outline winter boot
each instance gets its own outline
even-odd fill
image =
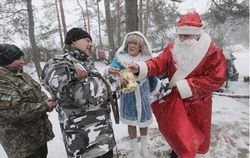
[[[137,140],[137,138],[133,139],[130,140],[130,141],[133,152],[133,154],[134,158],[142,158],[142,156],[140,154],[138,145]]]
[[[145,158],[150,158],[149,148],[148,147],[147,140],[147,136],[141,136],[141,152],[144,157]]]

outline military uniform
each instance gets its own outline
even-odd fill
[[[44,67],[42,75],[42,80],[46,89],[50,92],[52,96],[58,102],[57,110],[59,114],[59,119],[67,153],[69,158],[91,158],[101,156],[112,150],[116,145],[113,132],[110,115],[110,108],[108,100],[107,88],[99,78],[90,75],[84,79],[76,79],[74,71],[75,67],[80,67],[85,70],[90,74],[97,71],[92,61],[82,52],[78,49],[67,45],[64,54],[55,56],[55,58],[48,61]]]
[[[22,158],[27,157],[33,154],[40,148],[46,146],[47,141],[51,140],[54,136],[52,130],[52,126],[50,122],[46,113],[47,110],[45,101],[47,98],[45,94],[41,90],[40,85],[36,82],[26,73],[20,73],[11,71],[1,66],[0,67],[0,141],[9,158]]]

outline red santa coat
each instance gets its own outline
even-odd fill
[[[226,67],[226,63],[225,58],[220,48],[217,47],[215,43],[209,42],[206,50],[201,60],[192,70],[188,75],[174,83],[178,86],[173,88],[170,94],[156,101],[152,104],[152,108],[157,120],[161,132],[169,144],[180,158],[194,158],[196,153],[204,154],[209,150],[210,142],[211,123],[212,105],[212,92],[217,90],[225,81]],[[158,57],[149,60],[144,63],[137,63],[140,67],[140,73],[138,78],[142,78],[146,75],[151,76],[157,76],[167,72],[170,81],[177,70],[175,64],[172,53],[173,44],[169,44],[165,49]]]

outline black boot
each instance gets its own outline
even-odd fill
[[[171,154],[171,158],[178,158],[177,154],[173,151],[175,150],[172,150],[170,156]]]

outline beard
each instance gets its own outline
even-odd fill
[[[188,39],[182,42],[177,38],[174,43],[173,50],[173,60],[174,58],[176,68],[179,69],[185,70],[189,65],[190,64],[195,60],[197,49],[198,41],[195,39]]]

